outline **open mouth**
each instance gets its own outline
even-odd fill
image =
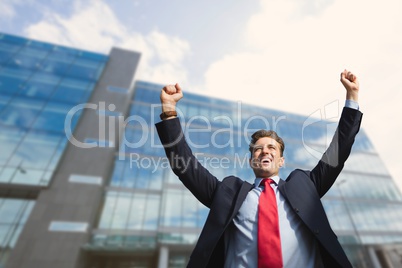
[[[263,159],[261,161],[262,166],[263,165],[267,165],[271,163],[271,160],[267,158]]]

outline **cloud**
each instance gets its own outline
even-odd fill
[[[137,79],[148,80],[158,83],[172,81],[178,77],[183,81],[187,81],[187,74],[183,65],[183,61],[190,52],[190,47],[187,41],[177,37],[167,36],[156,29],[145,35],[131,30],[121,23],[108,5],[100,1],[91,0],[93,1],[74,1],[74,10],[70,16],[64,16],[45,9],[42,20],[26,28],[25,32],[28,37],[62,45],[70,46],[102,53],[108,53],[112,46],[138,51],[142,53]]]
[[[399,103],[402,99],[400,78],[402,71],[402,17],[398,14],[402,7],[400,0],[388,0],[384,2],[366,1],[349,1],[345,0],[329,1],[322,5],[317,5],[317,1],[310,1],[302,5],[296,0],[270,0],[261,2],[261,10],[250,18],[247,29],[244,33],[244,49],[224,56],[211,64],[205,74],[205,84],[200,87],[207,89],[207,94],[234,100],[239,100],[263,106],[307,115],[335,100],[339,100],[342,106],[345,93],[339,81],[339,73],[345,68],[351,69],[358,74],[361,82],[360,106],[364,114],[363,127],[382,157],[394,178],[402,189],[402,170],[397,162],[398,154],[402,149],[397,135],[402,132],[402,126],[395,117]]]
[[[17,0],[1,0],[0,3],[0,17],[3,19],[11,19],[15,17],[16,15],[15,6],[21,4],[21,1]]]

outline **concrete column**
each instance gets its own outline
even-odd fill
[[[158,267],[159,268],[166,268],[168,267],[169,255],[169,248],[166,246],[161,246],[159,250]]]

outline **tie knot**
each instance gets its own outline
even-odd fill
[[[271,184],[271,183],[275,183],[275,181],[273,179],[269,178],[265,178],[260,182],[260,186],[264,186],[265,187]]]

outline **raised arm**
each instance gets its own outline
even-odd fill
[[[179,119],[180,118],[176,118],[176,105],[183,96],[181,88],[178,84],[165,86],[162,90],[160,96],[162,107],[162,112],[161,117],[162,121],[156,124],[156,128],[161,142],[164,147],[166,155],[170,163],[172,170],[182,182],[192,193],[198,200],[208,207],[210,208],[215,190],[219,183],[216,177],[211,174],[208,170],[203,167],[193,154],[191,149],[188,145],[184,136]]]
[[[330,188],[333,184],[343,168],[345,163],[349,156],[356,136],[360,128],[362,113],[355,109],[344,107],[339,123],[333,138],[328,148],[315,168],[310,173],[310,177],[316,187],[318,194],[322,197]],[[341,74],[341,81],[346,90],[346,99],[357,102],[358,101],[359,87],[359,82],[356,76],[351,71],[344,70]]]

